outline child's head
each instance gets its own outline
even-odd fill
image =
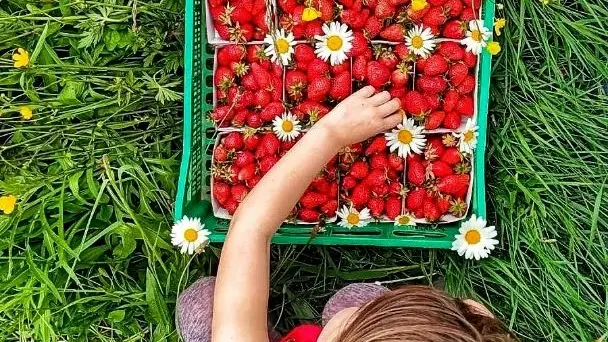
[[[319,341],[324,342],[332,341],[339,342],[387,342],[391,341],[430,342],[514,342],[519,340],[500,322],[496,319],[482,306],[477,307],[460,300],[455,299],[438,290],[423,286],[408,286],[385,294],[357,310],[353,310],[342,315],[338,315],[327,324]]]

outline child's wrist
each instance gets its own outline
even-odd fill
[[[323,142],[332,153],[336,153],[343,147],[343,142],[339,138],[335,131],[335,129],[328,124],[323,120],[321,120],[312,127],[309,133],[315,134],[315,139],[318,139]]]

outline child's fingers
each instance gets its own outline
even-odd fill
[[[368,100],[370,105],[376,106],[380,106],[390,100],[390,95],[387,91],[383,91],[373,96]]]
[[[397,111],[401,106],[400,100],[397,98],[393,98],[393,99],[383,104],[378,107],[379,111],[385,116],[389,115]]]
[[[383,130],[388,130],[393,128],[403,121],[403,114],[401,110],[399,110],[388,116],[383,119]]]
[[[375,89],[373,86],[369,85],[360,89],[354,93],[353,92],[353,96],[356,96],[362,98],[368,98],[374,94],[375,93]]]

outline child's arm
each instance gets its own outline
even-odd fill
[[[302,138],[262,179],[240,205],[233,218],[221,255],[216,282],[214,303],[212,332],[214,341],[267,341],[267,310],[269,290],[270,239],[290,212],[312,180],[326,164],[342,147],[359,142],[397,125],[403,119],[398,111],[400,104],[398,99],[390,100],[389,92],[382,92],[375,95],[373,87],[369,86],[358,91],[342,102],[315,125]]]

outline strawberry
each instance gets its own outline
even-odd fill
[[[388,157],[388,161],[389,167],[396,171],[402,171],[404,168],[404,160],[400,157],[396,155],[391,153]]]
[[[409,78],[409,68],[406,63],[402,62],[397,67],[392,73],[391,76],[391,83],[393,87],[397,87],[400,89],[404,89],[408,82]],[[399,97],[401,96],[396,96],[392,95],[392,97]]]
[[[247,62],[251,63],[255,62],[259,62],[267,60],[268,58],[265,54],[263,45],[247,45],[246,48],[246,58]]]
[[[455,90],[453,89],[449,89],[444,95],[444,99],[443,110],[447,112],[449,112],[453,110],[456,106],[460,97],[459,93]]]
[[[350,199],[353,205],[359,210],[361,209],[366,205],[370,198],[370,190],[364,185],[360,184],[353,188],[352,193],[350,197]]]
[[[447,112],[447,113],[444,119],[443,124],[444,127],[450,129],[457,129],[460,127],[462,119],[460,114],[456,111],[450,111],[452,112]]]
[[[365,25],[365,26],[363,30],[363,33],[366,38],[370,40],[375,38],[381,31],[383,27],[383,23],[382,20],[377,17],[373,15],[369,17],[368,18]]]
[[[266,4],[264,0],[254,0],[253,2],[252,9],[251,11],[253,15],[265,14],[266,8]]]
[[[371,157],[369,163],[371,169],[377,169],[384,170],[388,169],[389,165],[388,157],[382,154],[378,154]]]
[[[364,178],[368,175],[369,171],[368,167],[366,163],[362,161],[358,161],[354,163],[353,163],[348,174],[353,177],[360,180]]]
[[[349,72],[350,70],[350,63],[346,62],[343,62],[343,63],[335,65],[330,66],[330,74],[333,75],[337,75],[344,72]]]
[[[259,164],[260,170],[263,174],[267,173],[278,161],[280,159],[276,156],[272,155],[268,155],[259,160]]]
[[[219,66],[229,66],[233,62],[238,62],[242,60],[246,55],[246,48],[242,45],[228,45],[218,50],[217,61]]]
[[[320,213],[315,210],[311,209],[301,209],[300,211],[299,209],[297,216],[299,220],[310,223],[319,221]]]
[[[355,57],[352,67],[352,76],[355,80],[362,81],[367,78],[367,59],[362,56],[358,56],[360,57]]]
[[[274,101],[281,101],[282,99],[282,94],[283,88],[282,77],[280,78],[275,78],[271,80],[271,85],[266,89],[270,91],[271,91],[272,95]]]
[[[441,99],[440,95],[436,94],[425,94],[425,99],[426,99],[429,106],[429,109],[432,111],[439,109],[441,105]]]
[[[405,44],[399,44],[395,46],[393,52],[397,55],[399,59],[404,60],[405,60],[409,57],[410,53],[409,50]]]
[[[372,169],[367,176],[364,181],[366,185],[370,187],[374,187],[379,186],[383,184],[387,181],[387,177],[384,169]]]
[[[431,163],[430,165],[432,174],[436,177],[445,177],[453,174],[453,171],[451,165],[441,160],[437,160],[437,161]]]
[[[304,62],[311,62],[314,58],[315,60],[316,56],[314,52],[314,50],[310,45],[304,44],[297,44],[294,48],[294,59],[299,62],[301,61]]]
[[[320,193],[328,194],[330,191],[331,185],[327,179],[322,176],[318,176],[311,182],[310,186],[316,191]]]
[[[424,218],[430,222],[433,222],[438,221],[441,216],[441,214],[439,210],[435,201],[431,198],[427,198],[423,204],[423,208]]]
[[[385,50],[378,56],[377,61],[379,62],[385,66],[390,70],[394,70],[396,67],[399,61],[396,55],[389,50]]]
[[[412,212],[422,207],[425,199],[426,197],[426,190],[423,188],[415,188],[415,189],[409,192],[406,199],[406,207],[409,212]]]
[[[468,67],[463,63],[454,63],[450,68],[448,75],[449,77],[450,82],[453,86],[457,86],[461,84],[465,79],[468,75]]]
[[[369,209],[372,216],[377,218],[381,216],[383,216],[382,215],[384,211],[384,201],[380,198],[371,198],[367,203],[367,208]]]
[[[383,183],[376,186],[372,187],[372,196],[375,197],[384,197],[387,195],[390,190],[390,188],[387,184]]]
[[[307,118],[312,124],[317,121],[329,112],[329,108],[315,101],[306,100],[292,109],[292,114],[297,115],[298,119],[302,120]]]
[[[302,71],[294,70],[287,70],[285,77],[285,85],[287,93],[292,99],[297,100],[302,99],[303,95],[303,91],[307,86],[307,76]]]
[[[272,76],[270,74],[267,70],[263,68],[257,63],[252,63],[251,66],[252,74],[254,75],[257,85],[258,83],[259,88],[267,88],[270,84]]]
[[[419,92],[415,91],[409,91],[404,97],[404,101],[402,101],[402,105],[407,112],[418,117],[429,110],[429,106],[427,101]]]
[[[384,38],[385,40],[399,42],[403,42],[405,39],[405,35],[406,31],[404,27],[400,24],[391,24],[383,29],[380,33],[380,37]]]
[[[310,80],[310,82],[307,87],[307,99],[314,101],[323,101],[331,89],[331,83],[330,79],[324,76],[321,76]]]
[[[447,0],[428,0],[428,3],[432,6],[438,7],[439,6],[443,6]]]
[[[305,208],[309,209],[313,209],[325,203],[328,199],[327,195],[321,193],[313,192],[306,192],[300,199],[299,203]]]
[[[465,95],[461,97],[456,106],[456,110],[461,114],[469,117],[473,115],[474,113],[474,105],[473,98],[469,95]]]
[[[353,38],[351,42],[352,46],[351,50],[349,51],[348,56],[354,57],[363,56],[370,49],[368,44],[369,44],[368,40],[362,32],[353,32]]]
[[[408,165],[407,166],[407,178],[409,182],[415,185],[419,186],[423,184],[426,178],[426,171],[424,166],[422,162],[415,162]]]
[[[277,101],[276,102],[272,102],[263,108],[262,109],[260,113],[260,117],[263,122],[268,122],[272,121],[275,117],[282,115],[284,113],[285,109],[282,103]]]
[[[436,204],[440,214],[442,215],[447,213],[449,210],[451,206],[450,201],[450,196],[438,196],[437,201],[436,199]]]
[[[280,144],[280,151],[282,152],[286,152],[290,150],[296,143],[297,141],[295,140],[291,140],[293,141],[282,141]]]
[[[384,152],[386,149],[386,140],[384,136],[376,136],[372,141],[366,149],[365,151],[365,155],[368,156],[373,155],[377,153]]]
[[[341,14],[342,22],[346,24],[354,30],[359,30],[365,27],[366,21],[369,16],[369,9],[361,10],[361,11],[354,9],[344,9]]]
[[[329,93],[329,97],[336,101],[340,101],[348,97],[351,93],[352,80],[350,71],[346,71],[336,75],[331,81],[331,87]]]
[[[222,124],[226,123],[231,120],[234,115],[234,111],[231,111],[230,106],[226,105],[221,105],[217,107],[211,112],[211,116],[214,121],[219,124],[222,123]]]
[[[441,43],[437,49],[437,51],[439,54],[452,61],[458,61],[464,59],[464,50],[461,45],[455,42],[448,41]]]
[[[217,20],[214,20],[214,26],[220,37],[224,40],[230,40],[231,38],[230,28],[226,25]]]
[[[213,198],[216,199],[222,206],[231,196],[231,189],[229,185],[223,182],[218,181],[214,181],[213,186]]]
[[[238,207],[239,203],[235,200],[232,197],[225,202],[224,207],[227,211],[229,215],[233,215],[236,211]]]
[[[449,65],[445,58],[439,55],[430,55],[426,60],[423,71],[424,75],[429,76],[436,76],[441,75],[448,71]]]
[[[468,94],[472,92],[475,89],[476,83],[474,76],[470,75],[467,75],[464,79],[456,88],[457,91],[461,94]]]
[[[265,151],[266,155],[270,155],[278,153],[280,145],[280,141],[278,139],[275,135],[271,133],[266,133],[261,139],[259,147],[258,145],[258,150],[261,149]]]
[[[469,7],[465,7],[460,14],[460,20],[465,21],[471,21],[476,19],[477,15],[476,11]]]
[[[457,174],[444,177],[438,180],[437,185],[438,190],[443,193],[458,196],[460,196],[464,191],[465,195],[468,190],[470,178],[469,174]]]
[[[403,186],[398,182],[391,182],[389,185],[389,193],[392,194],[399,195],[401,194],[403,190]]]
[[[232,126],[241,127],[244,125],[247,119],[250,115],[249,111],[245,109],[246,110],[243,110],[237,111],[231,121]]]
[[[252,128],[257,128],[261,127],[263,123],[259,115],[257,114],[250,114],[246,121],[247,126],[248,126]]]
[[[442,35],[447,38],[458,39],[462,39],[465,37],[466,29],[467,29],[466,24],[458,20],[452,20],[447,22],[443,28]]]
[[[257,147],[259,145],[260,139],[259,135],[245,135],[243,139],[243,143],[244,149],[250,151],[254,151]]]
[[[336,215],[336,213],[338,206],[338,201],[336,200],[329,200],[320,207],[321,214],[322,212],[327,218],[332,217]]]
[[[243,3],[239,3],[234,7],[232,7],[232,11],[230,11],[230,19],[232,22],[245,23],[249,22],[252,18],[251,11],[247,10],[245,6],[247,2],[241,2]]]
[[[407,10],[407,18],[411,21],[416,23],[420,23],[430,8],[431,7],[427,5],[427,6],[420,10],[416,11],[415,12],[410,5]]]
[[[447,85],[447,81],[443,77],[439,76],[421,76],[416,80],[416,84],[417,88],[428,94],[437,94],[442,93],[446,89]]]
[[[453,148],[447,148],[441,157],[440,160],[450,165],[454,165],[461,162],[462,160],[462,154],[456,148],[452,147]]]
[[[344,177],[342,181],[342,187],[347,190],[349,190],[355,187],[358,183],[356,178],[348,175]]]
[[[481,7],[481,0],[465,0],[465,5],[468,6],[472,5],[473,9],[477,10],[478,9]]]
[[[240,181],[247,181],[252,179],[256,174],[256,165],[254,164],[248,164],[244,166],[243,166],[238,173],[237,178]]]
[[[330,21],[333,19],[334,13],[334,4],[333,0],[315,0],[316,4],[316,8],[318,9],[321,14],[320,15],[320,19],[325,22]]]
[[[443,7],[430,7],[426,14],[424,16],[422,20],[423,24],[429,27],[439,26],[444,24],[448,18],[446,13]]]
[[[222,143],[227,150],[241,150],[243,146],[243,137],[241,133],[237,132],[229,132],[223,140]]]
[[[425,154],[425,158],[427,161],[431,161],[442,156],[445,152],[445,148],[441,140],[442,139],[435,138],[431,138],[433,139],[429,139],[426,148]],[[431,158],[430,157],[426,155],[429,154],[435,157]],[[452,136],[451,134],[448,135]]]
[[[427,58],[419,58],[417,59],[416,60],[415,67],[417,72],[420,73],[424,73],[425,65],[426,67]]]
[[[462,0],[447,0],[444,4],[444,8],[448,11],[448,15],[451,17],[456,17],[460,15],[464,7],[461,1]]]
[[[226,90],[233,84],[234,78],[235,76],[231,69],[227,67],[218,67],[215,72],[214,77],[214,83],[216,87]]]
[[[368,83],[374,87],[379,88],[386,84],[390,80],[391,74],[388,68],[382,64],[376,61],[370,61],[367,66],[367,75]]]
[[[469,52],[465,52],[464,56],[463,61],[469,68],[475,68],[477,64],[477,56],[472,53],[473,52],[467,51]]]
[[[384,20],[392,17],[396,11],[396,7],[391,4],[391,0],[378,0],[378,3],[375,8],[375,12],[374,13],[377,18]]]
[[[439,127],[443,121],[446,115],[447,114],[443,111],[434,111],[430,113],[430,115],[426,117],[425,124],[425,128],[428,129],[434,129],[439,128]]]
[[[307,71],[308,76],[308,80],[311,81],[322,76],[324,76],[328,75],[330,68],[330,64],[318,58],[316,58],[311,61],[310,62]]]
[[[272,100],[272,95],[269,91],[265,90],[259,90],[254,93],[253,98],[253,104],[257,107],[264,107],[269,104]]]
[[[234,165],[235,165],[241,168],[247,165],[252,164],[255,162],[255,158],[253,154],[251,152],[245,151],[238,151],[235,156]]]
[[[393,87],[392,87],[388,90],[391,97],[392,98],[398,98],[400,99],[404,97],[407,92],[407,89],[402,86],[403,87],[396,88],[393,82],[392,84]],[[393,77],[392,75],[391,78]]]
[[[385,204],[385,213],[388,218],[392,220],[394,220],[397,216],[401,214],[401,209],[402,205],[401,202],[402,202],[400,198],[395,196],[390,196],[386,199]]]
[[[342,5],[347,8],[349,8],[353,6],[354,4],[354,0],[336,0],[336,2]]]
[[[241,82],[240,82],[243,87],[248,90],[257,90],[258,88],[257,81],[256,83],[255,78],[252,73],[248,73],[241,78]]]
[[[295,10],[295,9],[297,5],[297,1],[295,0],[277,0],[277,3],[280,9],[281,8],[284,12],[291,13]]]
[[[311,21],[313,22],[308,22],[305,27],[304,36],[307,40],[314,40],[315,35],[323,35],[322,27],[322,23],[319,21]]]
[[[237,185],[232,186],[231,191],[232,198],[238,202],[242,202],[248,193],[248,190],[246,186],[239,184],[235,184]]]
[[[214,148],[213,157],[214,161],[219,162],[223,162],[227,160],[228,158],[228,152],[224,146],[223,145],[219,145]]]

